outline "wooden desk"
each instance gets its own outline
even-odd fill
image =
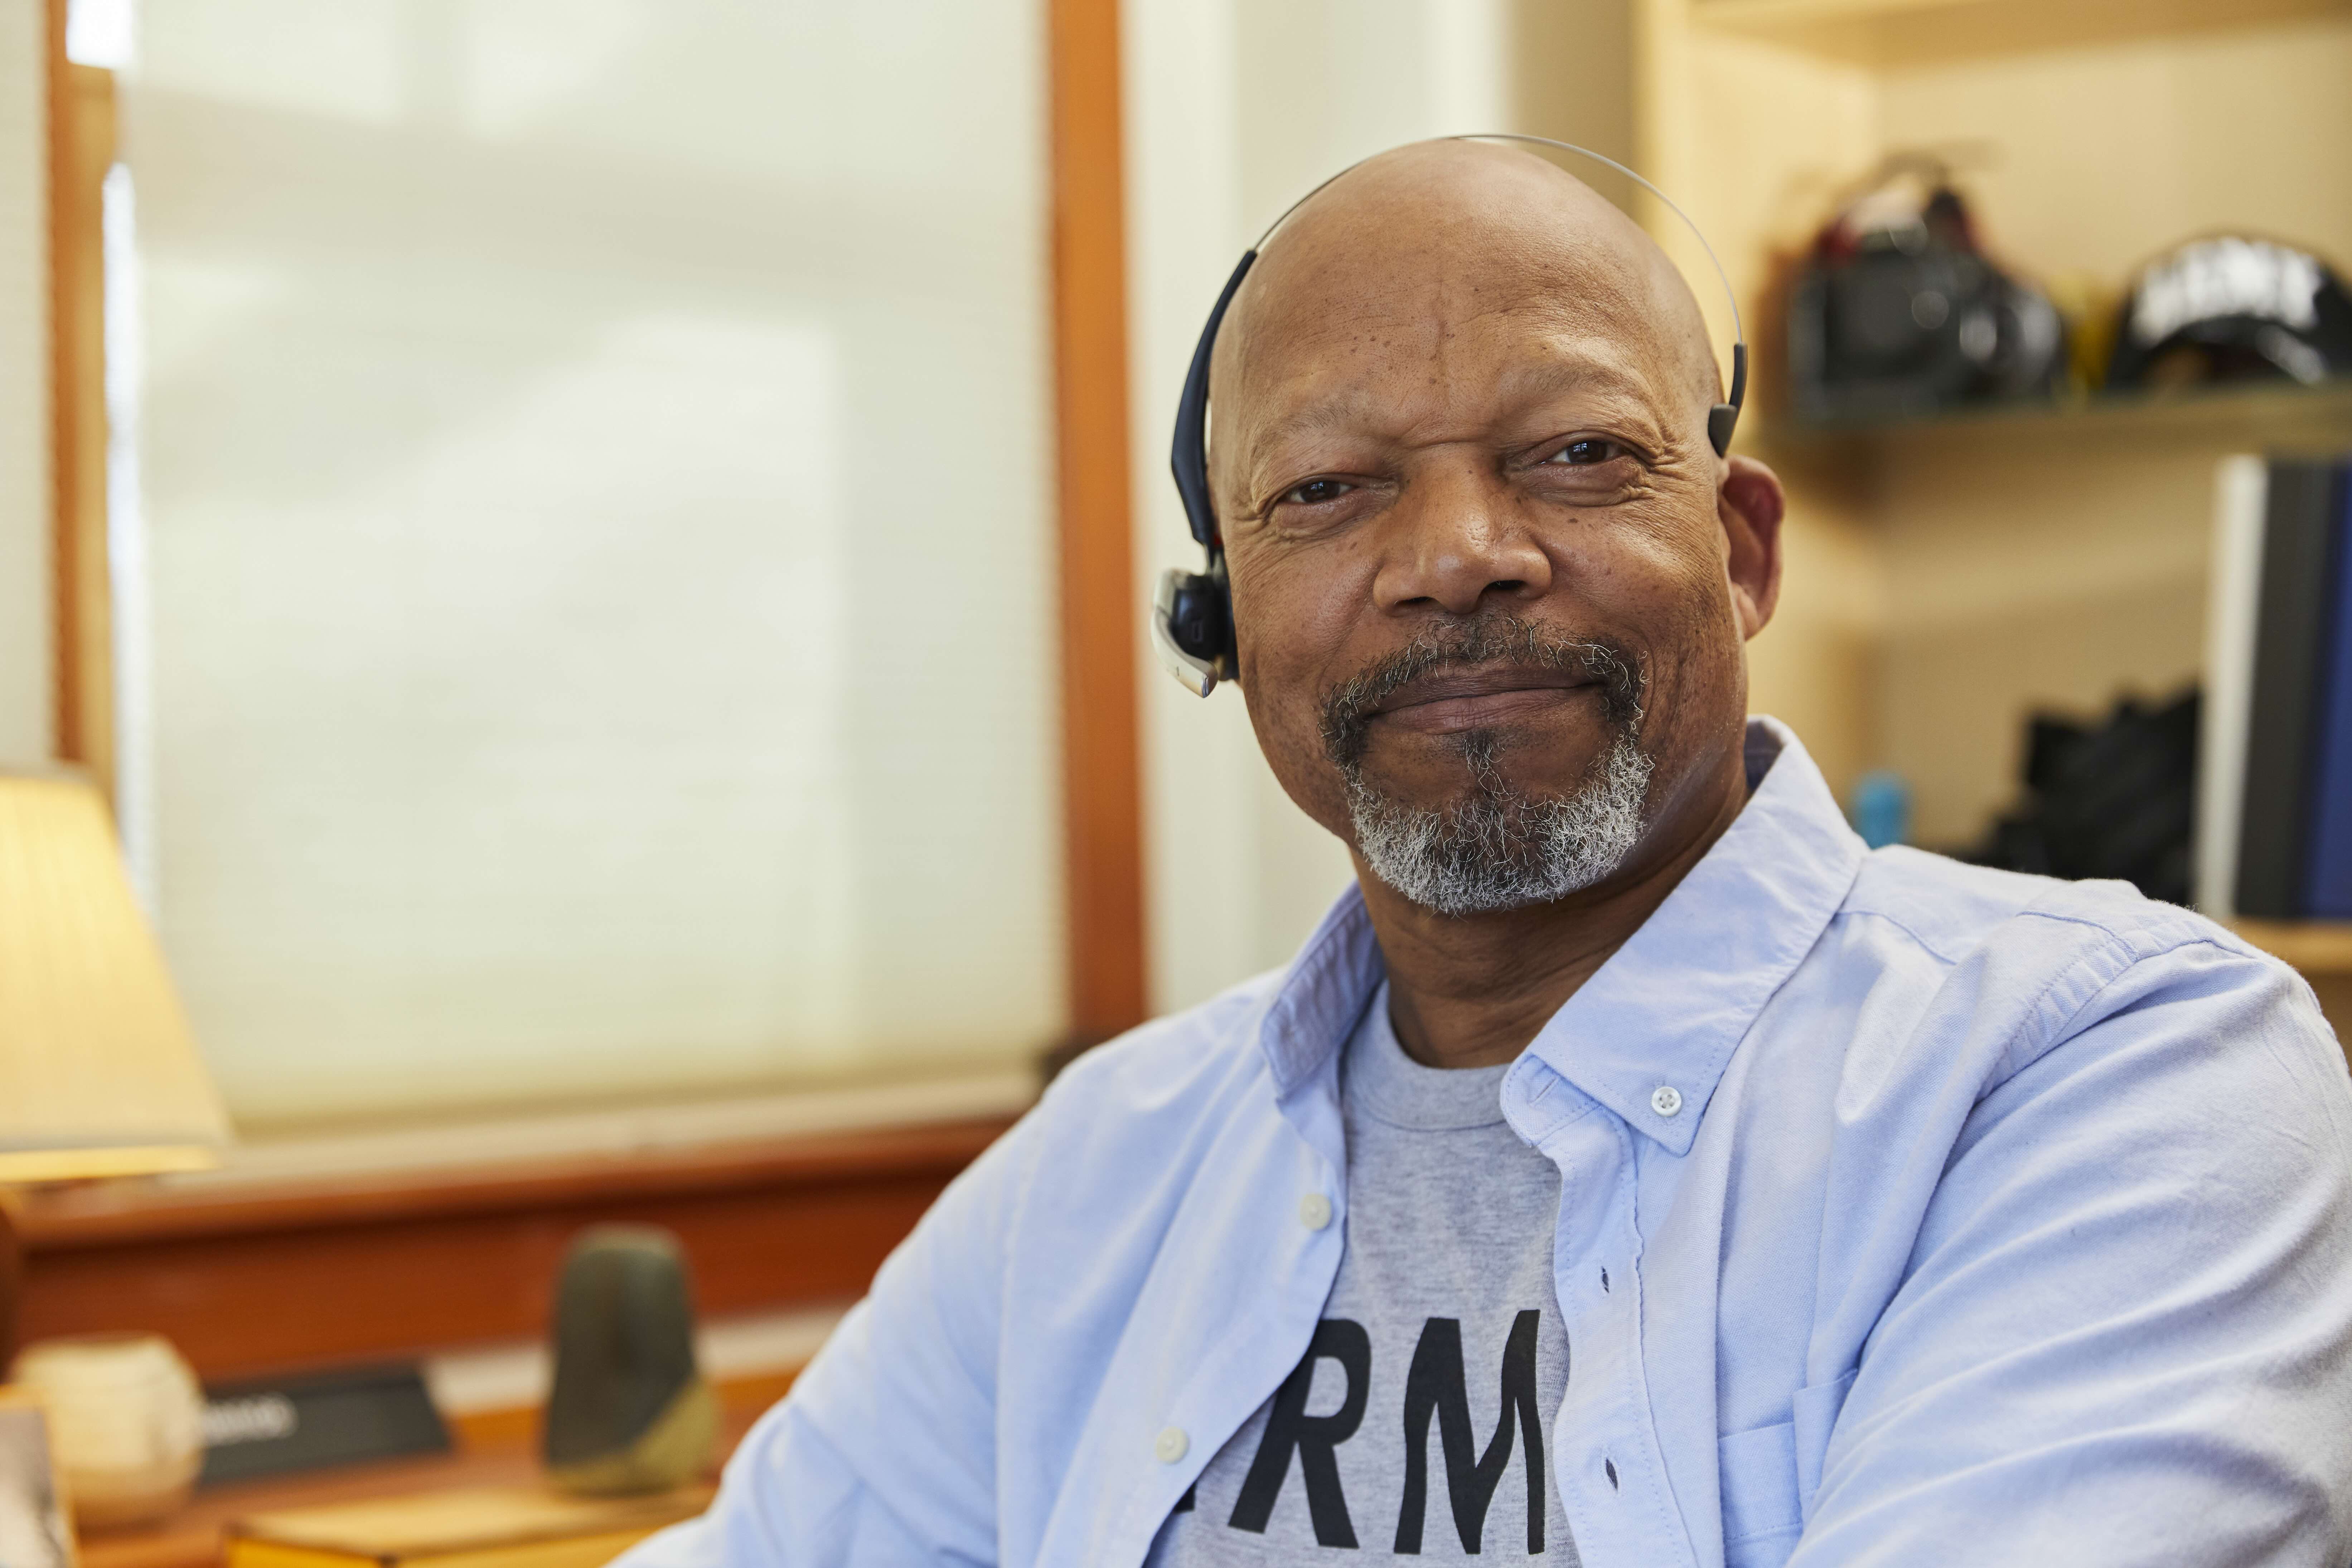
[[[542,1332],[562,1252],[582,1226],[619,1221],[664,1225],[682,1237],[693,1262],[699,1308],[712,1315],[833,1303],[862,1294],[879,1263],[953,1177],[1009,1124],[1005,1118],[811,1136],[757,1146],[717,1146],[362,1180],[325,1187],[178,1195],[120,1184],[34,1194],[19,1225],[28,1254],[23,1322],[28,1338],[114,1329],[163,1332],[206,1378],[231,1378],[519,1340]],[[226,1522],[250,1513],[464,1486],[511,1484],[536,1477],[536,1412],[521,1408],[453,1420],[454,1454],[211,1489],[159,1528],[94,1532],[82,1542],[83,1568],[214,1568]],[[790,1386],[790,1373],[721,1382],[721,1454]]]
[[[228,1522],[249,1514],[446,1489],[529,1483],[540,1476],[533,1413],[520,1412],[451,1424],[457,1448],[449,1454],[370,1465],[344,1467],[270,1479],[226,1485],[200,1491],[189,1506],[156,1527],[90,1532],[80,1540],[81,1568],[216,1568],[222,1558],[224,1531]],[[790,1377],[749,1379],[721,1385],[722,1424],[713,1472],[765,1408],[789,1386]]]

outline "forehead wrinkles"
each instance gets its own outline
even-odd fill
[[[1323,366],[1255,386],[1223,439],[1238,473],[1255,481],[1260,469],[1323,437],[1359,437],[1411,447],[1496,435],[1507,441],[1554,432],[1511,427],[1519,416],[1546,400],[1575,395],[1584,410],[1602,406],[1616,420],[1632,420],[1633,435],[1655,440],[1663,434],[1658,376],[1605,336],[1557,331],[1557,321],[1505,321],[1495,325],[1502,363],[1482,353],[1435,353],[1423,374],[1387,381]]]
[[[1319,267],[1306,277],[1268,277],[1272,298],[1249,299],[1254,275],[1220,339],[1213,369],[1212,458],[1221,481],[1264,462],[1280,444],[1341,429],[1404,440],[1443,436],[1458,394],[1532,398],[1580,384],[1599,387],[1660,413],[1673,382],[1654,312],[1641,303],[1641,278],[1609,257],[1559,255],[1549,257],[1399,258],[1409,265]]]

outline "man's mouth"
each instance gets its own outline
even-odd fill
[[[1539,720],[1597,699],[1601,721],[1631,736],[1640,725],[1644,679],[1637,654],[1611,640],[1571,638],[1513,616],[1487,612],[1455,626],[1432,628],[1331,689],[1322,700],[1318,725],[1328,757],[1352,780],[1377,723],[1396,732],[1450,736]]]
[[[1383,725],[1429,734],[1448,734],[1530,719],[1557,710],[1599,683],[1592,675],[1580,670],[1511,666],[1496,668],[1444,670],[1416,679],[1369,707],[1365,719]]]

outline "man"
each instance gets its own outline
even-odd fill
[[[785,1402],[746,1440],[710,1515],[638,1549],[633,1568],[925,1563],[1174,1565],[1529,1559],[1559,1564],[2342,1563],[2352,1555],[2352,1111],[2344,1059],[2300,980],[2207,921],[2113,884],[2063,885],[1859,844],[1797,740],[1746,710],[1744,645],[1770,617],[1780,581],[1780,488],[1761,464],[1714,455],[1705,426],[1718,387],[1701,319],[1677,274],[1636,226],[1571,178],[1520,151],[1440,142],[1376,158],[1306,203],[1247,277],[1216,346],[1212,483],[1231,576],[1242,687],[1265,753],[1295,801],[1352,847],[1360,879],[1291,966],[1086,1057],[941,1199]]]

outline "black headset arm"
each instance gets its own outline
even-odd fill
[[[1259,253],[1254,248],[1245,252],[1221,292],[1202,331],[1190,363],[1177,414],[1171,456],[1173,475],[1194,539],[1215,554],[1220,542],[1209,486],[1206,460],[1206,428],[1210,369],[1221,321]]]
[[[1748,375],[1748,349],[1744,340],[1732,345],[1733,372],[1727,400],[1712,407],[1708,415],[1707,426],[1711,446],[1718,457],[1727,457],[1743,405]]]

